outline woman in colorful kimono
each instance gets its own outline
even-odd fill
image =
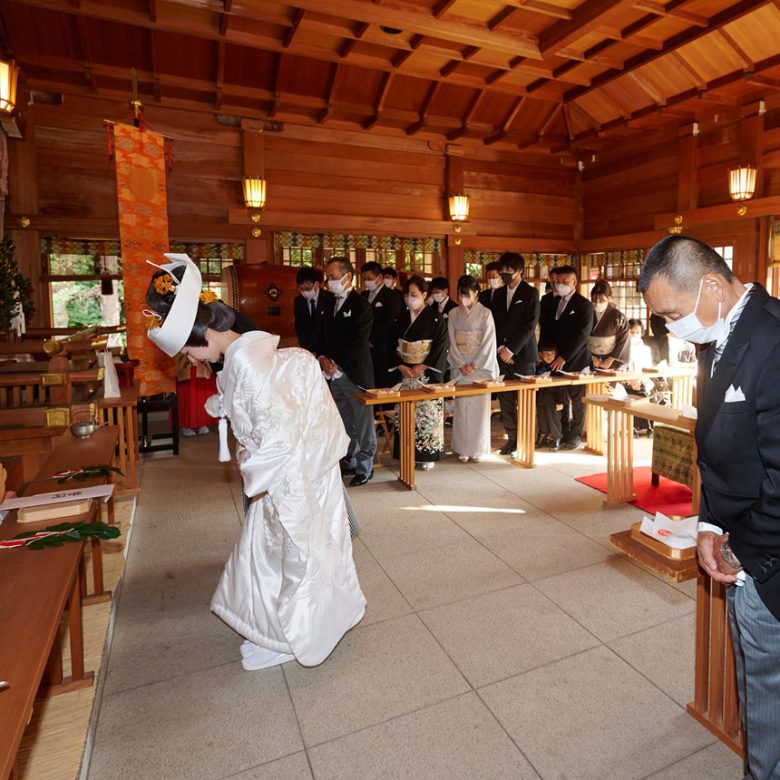
[[[438,307],[425,306],[428,290],[427,283],[419,276],[415,275],[407,279],[403,287],[404,300],[406,307],[394,322],[394,336],[390,342],[393,348],[388,365],[396,367],[395,382],[400,378],[402,389],[417,389],[430,382],[442,382],[447,363],[448,345],[447,321],[438,311]],[[444,422],[443,401],[439,399],[416,402],[415,415],[415,458],[425,470],[430,469],[444,454]],[[393,457],[398,460],[400,449],[399,414],[396,415]]]
[[[448,324],[450,349],[449,356],[452,377],[459,384],[469,384],[479,379],[495,379],[498,375],[495,327],[491,311],[477,301],[479,286],[473,277],[466,275],[459,277],[457,288],[459,305],[449,313]],[[490,394],[455,399],[454,406],[452,437],[452,449],[464,463],[470,459],[476,462],[490,452],[491,442],[490,413]]]
[[[589,341],[593,365],[596,369],[617,370],[622,368],[628,363],[630,346],[628,321],[625,316],[612,302],[612,292],[610,284],[604,280],[598,280],[592,288],[590,297],[594,308],[594,324]]]

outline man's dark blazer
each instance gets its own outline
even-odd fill
[[[755,283],[711,377],[714,344],[707,345],[699,354],[696,438],[702,485],[700,520],[713,524],[729,532],[731,547],[747,573],[755,579],[758,592],[770,611],[780,621],[780,301],[770,296],[761,285]],[[745,400],[725,401],[730,389],[741,391]]]
[[[449,296],[446,303],[445,303],[443,311],[440,311],[441,307],[438,303],[434,302],[431,304],[434,308],[438,314],[446,319],[450,311],[454,308],[459,304],[450,297]]]
[[[322,342],[324,312],[332,301],[334,296],[327,290],[321,289],[318,294],[313,318],[311,314],[309,301],[299,294],[294,300],[294,319],[296,332],[300,346],[316,355],[320,354]]]
[[[505,345],[514,356],[514,364],[501,364],[502,371],[511,374],[525,374],[532,373],[538,357],[535,329],[540,315],[539,291],[522,280],[512,292],[511,301],[507,309],[507,295],[511,292],[506,285],[494,292],[492,309],[496,330],[496,339],[497,349]]]
[[[477,301],[487,308],[492,311],[493,303],[496,293],[504,287],[501,287],[496,290],[489,287],[479,292]]]
[[[581,371],[591,365],[591,354],[589,346],[589,338],[593,328],[594,314],[592,303],[587,299],[574,291],[559,319],[554,319],[561,298],[553,297],[545,300],[544,314],[540,316],[540,341],[555,343],[558,355],[565,359],[564,371],[575,372]]]
[[[389,341],[392,334],[394,322],[402,310],[402,297],[392,290],[383,286],[377,293],[373,301],[369,301],[373,317],[373,324],[369,340],[373,365],[375,387],[390,387],[388,368]],[[363,297],[368,301],[368,291],[363,291]]]
[[[373,367],[369,345],[369,339],[373,323],[373,316],[369,302],[353,289],[349,294],[339,310],[334,315],[336,298],[331,298],[324,313],[323,343],[321,353],[336,363],[353,383],[362,388],[374,387]]]

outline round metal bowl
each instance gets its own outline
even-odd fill
[[[86,422],[79,422],[70,424],[69,428],[73,436],[79,438],[88,438],[94,433],[97,428],[95,421],[88,421]]]

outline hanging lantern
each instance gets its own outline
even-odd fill
[[[470,205],[470,195],[454,195],[449,197],[449,207],[450,217],[453,222],[459,223],[467,221],[469,217]]]
[[[243,178],[243,184],[244,200],[247,208],[263,209],[266,202],[266,180],[262,178]]]
[[[10,114],[14,111],[16,105],[17,83],[19,68],[14,61],[6,62],[0,60],[0,111]]]
[[[748,200],[755,195],[757,168],[748,164],[729,170],[729,189],[730,197],[735,201],[741,201]]]

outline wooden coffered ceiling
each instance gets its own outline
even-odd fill
[[[780,103],[780,0],[382,0],[0,0],[0,43],[22,66],[22,84],[34,93],[82,94],[109,99],[130,99],[131,69],[136,68],[140,98],[147,104],[332,127],[360,127],[370,132],[444,137],[466,143],[555,150],[594,148],[656,127],[696,120],[714,106],[735,106],[764,97]]]

